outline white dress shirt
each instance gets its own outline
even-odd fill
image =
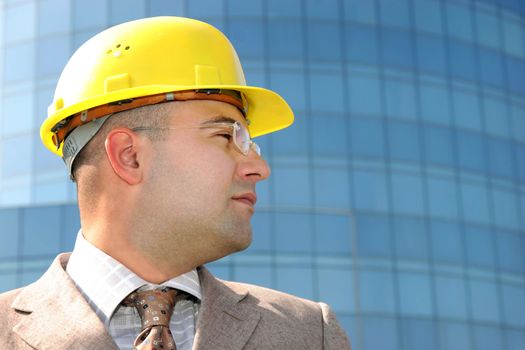
[[[195,269],[158,285],[151,284],[139,277],[119,262],[94,246],[84,238],[81,231],[79,231],[74,248],[67,266],[66,270],[90,305],[104,324],[109,333],[120,349],[132,349],[134,340],[141,330],[141,323],[139,315],[136,309],[132,307],[124,307],[120,305],[125,297],[138,288],[153,289],[162,286],[175,288],[186,292],[195,297],[195,301],[190,299],[179,301],[175,307],[170,322],[170,329],[172,333],[178,350],[191,350],[193,345],[196,323],[200,305],[201,291],[198,274]]]

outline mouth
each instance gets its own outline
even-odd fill
[[[241,202],[251,207],[252,208],[254,208],[257,198],[255,193],[249,192],[251,193],[246,193],[241,195],[232,197],[233,200]]]

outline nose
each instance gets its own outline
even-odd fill
[[[266,161],[260,156],[251,148],[249,152],[246,156],[240,155],[239,159],[238,168],[238,174],[243,180],[252,182],[256,183],[265,179],[270,176],[270,168]]]

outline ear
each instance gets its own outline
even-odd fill
[[[134,185],[140,183],[142,179],[142,175],[143,170],[139,161],[139,158],[141,147],[138,136],[132,130],[125,128],[117,128],[110,131],[105,140],[105,148],[108,159],[115,174],[130,185]]]

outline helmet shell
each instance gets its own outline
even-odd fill
[[[53,102],[48,109],[48,117],[43,123],[40,130],[41,138],[45,146],[57,155],[62,156],[62,144],[56,146],[52,140],[54,126],[70,116],[97,106],[128,99],[173,91],[204,89],[223,89],[241,91],[246,99],[248,108],[246,116],[252,138],[287,127],[293,122],[293,112],[286,102],[277,93],[263,88],[247,86],[241,64],[234,48],[227,38],[218,29],[204,22],[182,17],[152,17],[124,23],[110,28],[91,38],[76,51],[66,65],[58,81]]]

